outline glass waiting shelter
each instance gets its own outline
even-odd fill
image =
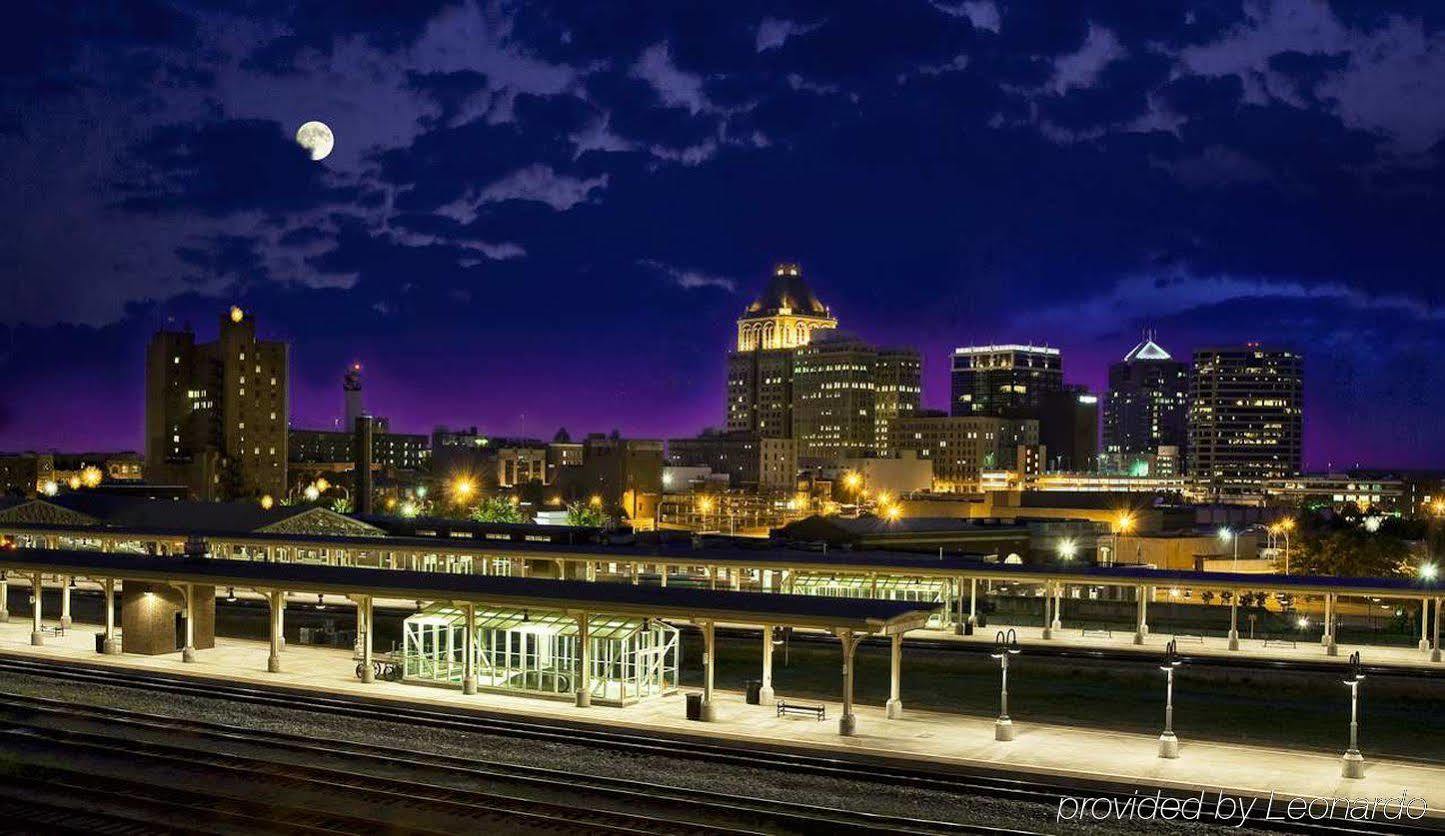
[[[863,575],[845,575],[799,574],[794,578],[792,589],[793,594],[851,598],[874,598],[882,600],[917,602],[928,604],[943,604],[947,593],[946,581],[942,579],[883,577],[872,579]],[[928,626],[936,629],[943,627],[944,617],[941,609],[929,615]]]
[[[552,611],[478,608],[475,613],[473,658],[479,688],[548,696],[573,696],[579,681],[578,621],[570,614]],[[594,703],[625,705],[678,690],[678,629],[657,619],[594,615],[589,620],[591,666],[590,689]],[[465,657],[465,608],[439,602],[404,620],[403,664],[404,678],[415,681],[461,684]]]

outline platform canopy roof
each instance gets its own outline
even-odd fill
[[[0,569],[12,573],[37,572],[85,577],[180,584],[187,583],[283,591],[476,604],[487,606],[668,618],[682,621],[780,625],[891,634],[923,626],[936,604],[853,598],[840,598],[574,581],[222,559],[128,555],[74,550],[18,549],[0,552]]]

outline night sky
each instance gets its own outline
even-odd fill
[[[1147,326],[1176,357],[1204,344],[1258,340],[1295,347],[1307,355],[1307,465],[1445,466],[1442,280],[1445,270],[1445,7],[1436,0],[1243,3],[1091,2],[542,2],[127,3],[18,3],[0,33],[0,450],[140,447],[144,345],[156,328],[194,323],[202,339],[214,338],[217,316],[234,302],[255,313],[263,335],[292,341],[293,425],[328,426],[340,414],[342,366],[364,363],[369,406],[404,431],[426,432],[439,423],[476,425],[495,435],[603,431],[681,436],[722,420],[724,360],[737,316],[761,287],[774,260],[795,260],[845,328],[875,341],[912,344],[925,352],[925,402],[945,405],[949,350],[973,342],[1036,342],[1062,347],[1067,378],[1096,387]],[[292,138],[312,118],[335,130],[336,152],[314,163]]]

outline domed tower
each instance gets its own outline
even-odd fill
[[[793,434],[793,370],[795,349],[810,344],[815,331],[837,329],[837,321],[804,281],[800,266],[795,263],[778,263],[774,268],[767,287],[738,320],[737,346],[729,355],[725,426],[729,432],[747,432],[762,438],[791,438]]]
[[[775,265],[769,285],[738,320],[737,351],[789,349],[808,344],[814,331],[821,329],[836,329],[837,321],[803,279],[800,266],[795,263],[780,263]]]

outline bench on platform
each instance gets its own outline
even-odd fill
[[[67,628],[62,626],[56,626],[42,625],[39,631],[43,634],[61,637],[65,636],[67,632]]]
[[[813,714],[819,722],[825,719],[826,709],[823,704],[814,704],[792,703],[779,699],[776,704],[776,716],[780,717],[786,714]]]
[[[1175,641],[1180,641],[1204,644],[1204,639],[1203,635],[1195,634],[1174,634],[1173,637]]]
[[[1101,636],[1103,637],[1112,638],[1112,628],[1102,625],[1091,625],[1082,627],[1080,631],[1082,637],[1088,637],[1092,636],[1097,637]]]
[[[1267,648],[1273,646],[1287,646],[1291,648],[1297,647],[1297,641],[1279,637],[1273,637],[1267,636],[1264,640],[1263,646]]]

